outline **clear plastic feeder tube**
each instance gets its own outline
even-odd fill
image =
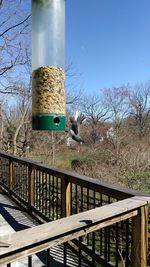
[[[38,130],[61,130],[65,129],[65,88],[64,84],[65,78],[64,66],[65,56],[65,0],[32,0],[32,73],[32,103],[33,125],[33,129]]]

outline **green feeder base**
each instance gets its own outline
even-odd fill
[[[60,131],[61,130],[65,130],[66,124],[66,119],[64,115],[58,114],[37,114],[37,115],[32,117],[32,129],[35,130],[56,130]]]

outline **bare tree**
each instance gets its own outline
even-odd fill
[[[30,16],[30,10],[27,9],[22,1],[18,0],[16,1],[9,0],[5,1],[1,1],[0,4],[1,13],[0,32],[0,52],[1,50],[0,57],[0,93],[18,93],[13,83],[20,80],[20,76],[25,70],[25,65],[27,62],[26,51],[29,47],[30,50],[29,33],[31,29]]]
[[[95,94],[84,98],[83,107],[84,114],[86,115],[87,120],[91,122],[91,123],[95,125],[99,122],[103,122],[107,120],[109,118],[108,113],[108,107],[105,106],[101,95],[95,95]]]
[[[139,85],[135,87],[133,91],[130,92],[129,97],[129,101],[131,112],[130,110],[131,119],[133,118],[132,128],[137,135],[141,138],[147,134],[149,132],[150,128],[150,85],[148,84],[144,84],[146,85]]]
[[[105,122],[108,120],[109,116],[108,111],[109,111],[107,106],[106,108],[103,98],[103,96],[99,93],[99,94],[95,95],[97,94],[90,95],[83,98],[82,108],[82,112],[85,114],[86,118],[86,125],[88,129],[89,130],[84,132],[86,132],[87,139],[87,142],[91,144],[96,144],[100,142],[103,138],[103,129],[102,131]]]
[[[73,116],[76,111],[81,105],[83,98],[84,93],[83,89],[80,89],[80,86],[77,85],[77,83],[79,75],[75,69],[72,63],[70,63],[66,66],[65,70],[66,78],[66,107],[68,112]]]
[[[9,152],[16,154],[23,155],[25,156],[25,151],[27,144],[27,133],[30,131],[27,132],[27,125],[26,127],[24,126],[30,123],[30,115],[31,111],[30,106],[30,102],[27,98],[22,96],[18,96],[15,100],[15,103],[9,104],[7,104],[4,108],[4,112],[3,118],[4,116],[3,137],[3,142],[5,145],[5,150],[8,151],[8,143],[9,145]]]
[[[20,131],[22,127],[25,123],[29,123],[28,119],[27,121],[26,119],[29,109],[29,103],[27,103],[22,113],[20,118],[18,118],[19,120],[19,122],[14,133],[13,140],[13,154],[16,155],[17,153],[17,139]]]
[[[5,108],[5,138],[4,143],[10,144],[9,147],[9,150],[15,154],[17,153],[20,148],[25,145],[25,137],[22,141],[22,145],[20,145],[20,135],[25,135],[21,133],[23,132],[24,125],[28,123],[31,110],[30,108],[31,86],[31,43],[30,39],[31,27],[31,18],[30,2],[25,4],[24,1],[16,0],[17,1],[8,0],[6,1],[1,1],[0,4],[1,13],[0,32],[0,49],[1,53],[0,58],[0,94],[8,96],[9,101],[9,105],[7,105],[7,109]],[[11,105],[10,102],[13,103],[13,111],[14,117],[9,110]],[[8,144],[4,148],[8,149]]]
[[[124,87],[119,87],[121,88],[114,88],[106,90],[105,91],[104,93],[106,106],[108,107],[110,116],[111,118],[111,127],[107,132],[107,139],[108,141],[112,146],[114,150],[115,161],[114,163],[116,167],[116,175],[118,178],[119,170],[119,165],[121,149],[123,144],[124,144],[124,140],[126,136],[126,134],[124,126],[125,119],[127,118],[129,112],[128,97],[128,88]]]

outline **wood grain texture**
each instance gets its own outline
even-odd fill
[[[147,267],[147,261],[148,243],[148,210],[147,206],[145,206],[138,209],[138,215],[132,219],[132,257],[133,267]]]
[[[97,230],[120,221],[137,216],[137,210],[142,207],[148,204],[149,199],[133,198],[135,197],[124,200],[111,204],[98,208],[81,213],[68,217],[52,222],[37,226],[31,229],[24,230],[8,236],[3,237],[0,241],[10,244],[10,247],[0,248],[0,264],[6,264],[7,262],[11,262],[19,258],[41,251],[47,248],[52,247],[65,242],[86,234]],[[144,230],[142,233],[144,234]]]

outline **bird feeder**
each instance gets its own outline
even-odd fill
[[[32,0],[32,124],[33,130],[65,130],[65,73],[64,71],[65,49],[65,0]]]

